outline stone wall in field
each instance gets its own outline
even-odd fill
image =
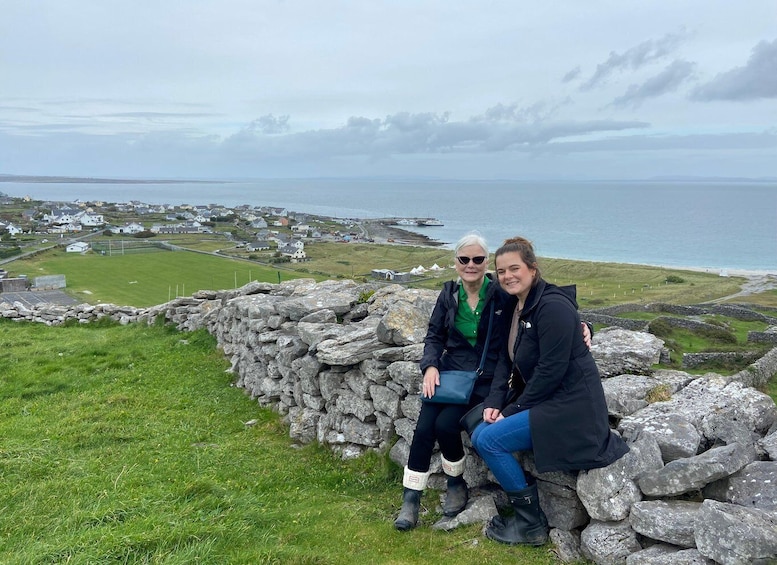
[[[734,376],[710,374],[699,377],[680,371],[653,370],[665,347],[653,334],[613,326],[596,333],[592,351],[601,372],[612,425],[630,445],[630,453],[609,467],[580,473],[535,473],[558,556],[569,561],[584,557],[598,564],[707,563],[766,563],[777,558],[777,407],[770,397],[757,390],[777,373],[777,347]],[[106,317],[122,323],[151,323],[163,319],[184,331],[207,330],[230,361],[236,384],[262,405],[281,413],[295,441],[323,443],[346,458],[358,456],[368,450],[388,451],[395,462],[404,466],[420,406],[420,360],[427,322],[437,296],[435,291],[337,281],[296,280],[278,284],[252,283],[236,291],[203,292],[146,309],[110,305],[34,306],[0,303],[0,317],[58,325],[73,319],[85,324]],[[474,493],[470,507],[441,528],[487,518],[505,498],[465,439],[469,452],[465,476]],[[434,455],[432,488],[445,488],[438,455]],[[532,455],[518,455],[527,471],[534,472]]]

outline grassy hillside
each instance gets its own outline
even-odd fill
[[[559,284],[577,284],[580,308],[595,308],[627,302],[667,302],[681,304],[699,303],[736,293],[745,279],[737,277],[721,277],[717,274],[639,265],[540,258],[543,275],[549,281]],[[363,279],[368,278],[372,269],[391,269],[402,273],[420,265],[428,268],[435,264],[447,268],[440,272],[429,272],[409,283],[413,286],[439,289],[444,281],[454,278],[453,255],[450,249],[393,245],[318,243],[305,247],[310,261],[288,267],[304,274],[324,275]],[[777,292],[764,301],[764,305],[777,305]],[[490,264],[493,269],[493,257]]]
[[[402,273],[420,265],[428,268],[435,264],[447,268],[438,272],[428,272],[407,284],[412,286],[439,289],[444,281],[455,278],[452,251],[448,249],[399,245],[324,243],[319,242],[305,246],[309,261],[295,264],[270,265],[270,253],[260,254],[257,261],[257,255],[234,248],[227,250],[233,257],[216,256],[206,252],[159,252],[108,256],[94,253],[83,255],[53,249],[33,257],[8,263],[4,267],[14,274],[25,274],[31,277],[52,274],[66,274],[67,291],[84,302],[111,302],[123,305],[148,306],[161,303],[177,295],[190,295],[198,289],[218,290],[239,287],[252,280],[276,282],[290,278],[309,277],[321,280],[328,278],[352,278],[359,281],[375,280],[370,277],[372,269],[390,269]],[[709,301],[737,293],[745,279],[738,277],[721,277],[717,274],[639,265],[540,258],[543,275],[549,281],[559,284],[577,284],[580,308],[596,308],[629,302],[642,303],[661,302],[692,304]],[[218,242],[198,237],[174,242],[199,251],[213,251]],[[777,289],[737,300],[747,300],[765,306],[777,307]]]
[[[207,333],[180,334],[168,327],[94,325],[58,327],[0,321],[0,541],[0,563],[130,563],[299,564],[427,563],[432,555],[454,565],[475,562],[545,564],[556,563],[549,548],[505,547],[482,538],[479,525],[444,533],[428,528],[439,518],[437,492],[425,493],[423,527],[401,535],[391,525],[400,503],[401,470],[377,453],[345,463],[321,446],[293,446],[279,417],[232,386],[227,362]],[[277,282],[279,271],[256,263],[185,251],[116,256],[65,254],[59,250],[5,266],[31,277],[44,274],[66,274],[70,291],[85,300],[144,306],[165,302],[172,294],[188,295],[200,288],[233,288],[254,279]],[[544,260],[545,277],[560,284],[576,283],[583,307],[622,302],[697,302],[737,292],[740,280],[708,274],[639,266]],[[450,264],[450,251],[425,248],[332,244],[293,272],[281,271],[282,281],[292,276],[362,277],[369,265],[388,268]],[[418,282],[435,288],[454,271]],[[741,338],[750,326],[734,324],[731,329]],[[777,379],[766,390],[777,400]]]
[[[428,528],[439,518],[437,492],[427,492],[422,503],[431,510],[423,518],[424,527],[407,533],[396,532],[391,525],[400,503],[401,475],[393,465],[375,454],[351,461],[340,460],[323,447],[293,445],[278,417],[229,384],[228,364],[207,333],[181,334],[167,328],[135,325],[51,327],[0,320],[0,357],[4,368],[0,376],[0,563],[9,565],[42,563],[253,564],[343,565],[428,563],[431,555],[453,565],[477,562],[549,565],[554,562],[549,548],[511,548],[485,540],[477,525],[446,533]]]

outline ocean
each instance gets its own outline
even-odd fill
[[[158,204],[207,204],[275,206],[294,211],[345,218],[434,217],[444,225],[413,229],[450,246],[468,231],[480,231],[493,251],[505,238],[520,234],[534,242],[538,256],[583,260],[708,269],[715,272],[747,270],[777,273],[777,183],[720,181],[652,182],[612,181],[580,182],[558,181],[480,181],[356,179],[283,179],[230,182],[166,183],[0,183],[0,191],[12,196],[28,196],[41,200],[126,202],[133,200]]]

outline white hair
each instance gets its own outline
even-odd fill
[[[488,258],[489,253],[488,246],[485,239],[477,232],[470,232],[462,237],[456,244],[454,251],[454,256],[457,256],[460,250],[464,247],[475,245],[480,246]]]

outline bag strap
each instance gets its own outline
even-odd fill
[[[482,375],[484,368],[491,336],[495,306],[495,301],[496,300],[492,299],[487,333],[486,339],[484,345],[483,352],[481,358],[480,363],[476,371],[478,376]]]

